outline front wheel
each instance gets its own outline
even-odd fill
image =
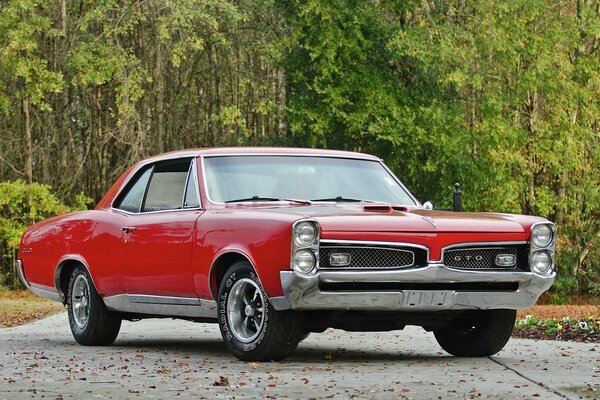
[[[79,344],[92,346],[107,345],[112,344],[118,335],[121,324],[121,319],[119,315],[107,309],[102,299],[96,290],[89,274],[87,270],[81,266],[74,269],[70,277],[67,295],[68,316],[71,330],[75,339]]]
[[[290,355],[296,348],[303,334],[301,314],[292,310],[278,311],[272,307],[255,271],[248,262],[239,262],[230,267],[226,273],[220,285],[218,299],[218,321],[222,336],[228,348],[239,359],[245,361],[279,361]]]
[[[461,357],[483,357],[495,354],[501,350],[509,340],[515,323],[516,315],[516,310],[499,309],[497,310],[489,310],[474,312],[466,318],[454,320],[450,326],[442,329],[434,330],[435,337],[440,346],[447,352],[453,355]]]

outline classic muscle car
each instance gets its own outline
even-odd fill
[[[28,228],[21,241],[17,265],[23,283],[34,292],[67,304],[69,323],[75,340],[84,345],[109,345],[116,340],[122,320],[168,317],[218,323],[227,348],[240,360],[280,360],[290,355],[306,335],[332,327],[349,331],[399,330],[414,324],[432,332],[443,349],[456,356],[488,356],[501,350],[511,335],[517,309],[532,306],[555,279],[555,225],[540,217],[492,213],[461,213],[426,209],[377,157],[359,153],[306,149],[264,148],[220,148],[172,152],[141,161],[123,173],[93,210],[63,215],[36,224]]]

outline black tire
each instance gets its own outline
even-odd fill
[[[74,269],[71,274],[67,294],[67,303],[69,322],[73,336],[78,343],[82,345],[94,346],[109,345],[113,343],[117,337],[121,326],[121,319],[118,313],[112,312],[107,309],[102,299],[96,290],[88,272],[84,267],[80,266]]]
[[[300,338],[299,342],[301,342],[305,340],[310,336],[311,332],[303,332]]]
[[[471,316],[466,319],[458,319],[452,323],[449,327],[442,329],[434,330],[435,337],[440,346],[447,352],[455,356],[464,357],[485,357],[495,354],[501,350],[509,340],[515,323],[516,315],[516,310],[497,309],[499,310],[489,310],[474,312]]]
[[[303,334],[302,314],[291,310],[277,311],[272,307],[255,271],[249,263],[244,261],[232,265],[227,271],[220,284],[217,304],[218,310],[218,322],[222,336],[227,346],[236,358],[245,361],[279,361],[291,355],[296,348]]]

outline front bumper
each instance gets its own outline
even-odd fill
[[[552,286],[556,273],[545,277],[529,272],[509,271],[471,271],[451,269],[442,264],[430,264],[425,267],[416,269],[387,271],[319,271],[312,275],[303,275],[291,270],[280,272],[281,282],[285,297],[274,297],[269,299],[276,310],[290,309],[301,310],[369,310],[392,311],[429,311],[475,309],[519,309],[533,306],[541,294]],[[351,284],[361,284],[365,287],[377,287],[382,284],[385,290],[345,290]],[[492,286],[498,284],[499,289],[491,291],[477,290],[477,285],[484,287]],[[502,289],[504,283],[514,285],[515,289]],[[412,287],[409,289],[392,289],[396,283],[398,287]],[[436,287],[433,289],[418,289],[421,287]],[[330,290],[337,286],[343,289]]]

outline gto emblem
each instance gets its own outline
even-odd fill
[[[495,265],[501,267],[511,267],[515,265],[516,263],[516,256],[512,254],[498,254],[495,259]]]
[[[483,260],[483,256],[479,255],[472,256],[468,255],[466,256],[456,256],[454,257],[454,261],[460,262],[461,261],[473,261],[471,260],[477,261],[481,261]]]
[[[331,254],[329,258],[329,262],[331,266],[346,266],[350,264],[351,260],[351,258],[350,254],[342,253],[333,253],[335,254]]]

